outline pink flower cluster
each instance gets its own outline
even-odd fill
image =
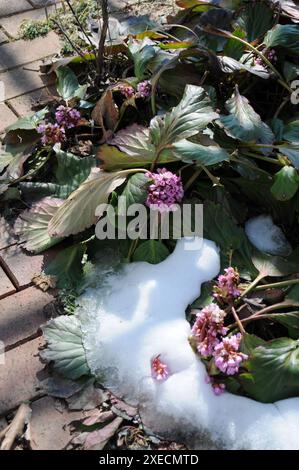
[[[153,181],[148,188],[148,193],[146,201],[146,205],[152,209],[161,212],[175,210],[175,205],[183,200],[184,192],[183,185],[180,177],[169,171],[165,168],[158,169],[157,173],[147,172],[146,176]]]
[[[153,378],[159,381],[165,380],[168,378],[169,374],[169,369],[167,365],[168,364],[163,363],[160,358],[160,355],[156,355],[151,361],[151,373]]]
[[[268,60],[272,63],[278,62],[276,61],[278,60],[277,58],[276,51],[273,49],[271,49],[267,51],[263,51],[263,53]],[[264,65],[264,62],[261,57],[257,57],[255,60],[255,63],[259,65]]]
[[[191,333],[196,342],[198,351],[201,356],[206,358],[212,355],[216,346],[219,342],[218,336],[227,334],[227,329],[223,325],[226,313],[222,310],[215,304],[211,304],[201,310],[196,316],[196,320],[192,328]]]
[[[37,128],[38,133],[42,134],[41,141],[43,145],[51,145],[64,142],[66,140],[65,129],[73,128],[77,125],[81,118],[81,114],[78,110],[61,105],[56,109],[55,115],[56,123],[52,124],[53,123],[40,124]]]
[[[210,376],[207,375],[205,379],[206,383],[211,385],[213,390],[214,394],[218,396],[222,394],[225,390],[226,387],[224,383],[222,383],[216,382],[214,378]]]
[[[56,110],[55,115],[56,122],[61,126],[65,128],[72,128],[76,126],[79,122],[81,118],[81,114],[80,113],[77,109],[63,106],[64,105],[60,105]]]
[[[46,124],[41,124],[37,127],[37,131],[38,133],[43,134],[41,138],[41,141],[44,146],[49,145],[61,142],[64,142],[66,138],[65,134],[65,130],[62,126],[61,128],[57,123],[55,124],[48,123]]]
[[[145,99],[149,97],[151,93],[151,85],[149,81],[147,80],[140,82],[137,86],[137,95],[135,96]]]
[[[238,333],[229,337],[225,337],[220,343],[215,346],[213,355],[215,364],[218,369],[222,372],[227,375],[234,375],[238,373],[240,365],[244,361],[248,359],[247,355],[239,351],[240,344],[242,336]]]
[[[120,84],[118,87],[118,90],[127,98],[125,99],[129,99],[134,96],[135,92],[134,88],[132,86],[124,84]]]
[[[238,289],[238,285],[240,280],[238,271],[231,267],[227,267],[229,268],[224,269],[225,274],[218,277],[216,286],[214,286],[214,291],[213,295],[216,300],[221,304],[223,303],[227,304],[231,302],[240,296],[240,290]]]
[[[149,97],[151,93],[151,86],[150,81],[146,80],[141,82],[137,85],[137,92],[135,92],[135,90],[131,85],[125,84],[123,83],[118,86],[118,90],[127,98],[125,99],[129,99],[134,96],[137,98],[141,98],[145,99]]]

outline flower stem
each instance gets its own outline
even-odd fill
[[[299,279],[292,279],[288,280],[278,282],[262,285],[256,287],[255,290],[261,290],[273,288],[286,287],[286,286],[299,284]]]
[[[239,328],[242,335],[244,336],[246,333],[246,332],[240,320],[234,307],[232,306],[231,310],[234,317]]]
[[[239,298],[239,299],[243,298],[256,287],[259,282],[265,277],[264,274],[260,273],[259,274],[249,285],[243,292]]]

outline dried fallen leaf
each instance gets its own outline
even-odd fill
[[[119,117],[119,111],[114,101],[112,92],[109,88],[102,96],[96,105],[92,112],[92,118],[95,122],[97,124],[101,126],[103,130],[104,140],[106,141],[109,136],[111,136],[111,132],[106,131],[113,131],[118,121]]]
[[[43,291],[46,291],[51,288],[55,288],[57,283],[57,277],[52,275],[47,275],[43,273],[41,274],[36,276],[32,278],[32,282]]]
[[[84,450],[101,450],[105,447],[108,442],[115,434],[117,430],[123,421],[123,419],[117,416],[113,421],[106,426],[98,430],[91,432],[87,437],[84,446]]]

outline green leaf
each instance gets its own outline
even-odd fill
[[[9,131],[21,129],[26,130],[36,129],[39,124],[45,117],[49,110],[46,106],[45,108],[30,116],[27,116],[19,119],[14,123],[6,128],[6,132],[10,132]]]
[[[79,320],[74,316],[62,316],[50,321],[43,327],[43,331],[47,344],[47,348],[42,351],[41,356],[47,363],[54,362],[54,369],[63,376],[75,380],[83,376],[91,374],[87,363],[82,340],[82,334]]]
[[[294,142],[299,143],[299,120],[294,120],[296,121],[289,122],[288,124],[284,126],[283,137],[286,140],[290,142]]]
[[[273,10],[266,4],[262,2],[258,2],[253,4],[247,4],[244,11],[241,16],[244,21],[245,27],[247,34],[247,38],[248,42],[252,42],[256,39],[261,37],[273,26],[274,22]]]
[[[96,165],[95,156],[93,155],[88,156],[84,157],[79,157],[69,152],[66,152],[61,149],[60,145],[55,145],[54,148],[56,155],[58,165],[55,171],[55,175],[58,185],[69,185],[70,189],[70,192],[74,191],[89,175],[92,168]]]
[[[284,201],[291,199],[296,193],[299,187],[299,176],[297,170],[290,166],[285,166],[278,172],[274,176],[274,183],[272,187],[271,186],[271,191],[274,196],[277,200]]]
[[[51,220],[49,224],[49,232],[51,236],[68,236],[72,234],[76,234],[93,225],[100,216],[101,213],[95,214],[97,207],[101,204],[106,204],[111,193],[126,180],[129,173],[133,172],[133,170],[126,170],[115,172],[107,173],[97,168],[93,168],[90,175],[68,198],[60,207],[57,212]]]
[[[263,143],[270,143],[274,141],[274,136],[270,128],[264,123],[262,121],[260,117],[254,110],[247,99],[239,93],[237,87],[235,92],[232,96],[226,103],[226,109],[230,114],[227,116],[220,116],[220,122],[229,136],[244,141],[260,141]]]
[[[153,264],[159,263],[168,257],[169,253],[168,249],[162,242],[155,240],[151,239],[146,241],[139,245],[134,253],[133,257],[133,261],[144,261]]]
[[[286,24],[284,25],[278,24],[272,28],[266,35],[264,39],[264,42],[267,47],[273,47],[280,46],[286,48],[289,53],[293,53],[297,55],[299,54],[299,25],[294,25]]]
[[[15,231],[20,237],[20,242],[25,242],[24,246],[29,252],[39,253],[60,242],[63,238],[58,238],[50,237],[48,233],[48,224],[49,222],[63,202],[64,200],[46,197],[42,199],[38,202],[32,205],[30,209],[21,213],[14,226]]]
[[[15,156],[13,154],[3,151],[1,151],[0,158],[0,173],[12,162]]]
[[[157,148],[164,148],[171,144],[180,140],[188,138],[195,135],[201,130],[206,129],[204,128],[219,116],[215,113],[211,105],[211,101],[202,87],[191,85],[187,85],[183,97],[179,104],[163,116],[156,116],[151,120],[150,127],[150,135],[153,145]]]
[[[134,73],[137,78],[141,80],[145,77],[149,61],[156,55],[156,50],[151,40],[147,39],[141,42],[131,39],[128,44],[128,48],[134,62]]]
[[[296,169],[299,169],[299,145],[293,145],[285,146],[287,145],[282,145],[277,147],[279,151],[279,152],[288,157],[288,158]]]
[[[227,151],[216,145],[212,145],[206,146],[199,144],[184,139],[180,141],[173,144],[172,147],[175,156],[183,161],[188,163],[192,162],[196,164],[207,166],[214,165],[221,162],[225,161],[229,161],[229,156]]]
[[[244,47],[244,45],[237,40],[230,38],[226,43],[223,51],[224,55],[233,58],[237,60],[239,60],[243,53]],[[245,31],[241,28],[237,28],[232,34],[236,37],[238,38],[245,39],[246,35]]]
[[[246,365],[252,378],[251,382],[247,380],[243,381],[241,373],[240,378],[247,393],[253,398],[264,403],[269,403],[299,395],[299,340],[294,340],[287,338],[280,338],[269,342],[265,345],[259,346],[253,350],[251,356]]]
[[[299,302],[299,284],[298,284],[296,285],[295,285],[290,289],[285,298],[286,300],[290,300],[295,302]]]
[[[57,86],[57,90],[60,96],[66,101],[72,98],[77,97],[83,99],[85,94],[84,89],[86,92],[86,85],[80,86],[77,78],[74,72],[68,67],[59,67],[56,71],[57,76],[58,80]]]
[[[299,339],[299,312],[297,311],[295,312],[281,313],[273,314],[269,315],[269,319],[274,320],[285,326],[288,330],[288,332],[289,336],[293,339]]]
[[[251,65],[245,64],[231,57],[225,56],[218,56],[218,61],[222,71],[226,73],[233,73],[241,71],[246,71],[252,74],[264,79],[268,79],[270,75],[266,68],[264,66],[255,64],[256,65]]]
[[[242,338],[240,349],[242,352],[248,355],[251,355],[253,350],[257,347],[266,344],[264,340],[253,334],[245,334]]]
[[[296,258],[292,255],[288,256],[290,257],[283,258],[279,256],[272,256],[255,250],[252,255],[252,261],[254,265],[259,272],[264,277],[270,276],[273,277],[279,277],[292,274],[298,271],[298,267]]]
[[[127,206],[138,203],[142,205],[145,201],[147,196],[147,188],[149,184],[149,178],[143,173],[136,173],[129,178],[125,188],[122,194],[126,199]]]
[[[86,246],[83,244],[77,244],[69,247],[59,252],[55,258],[50,264],[46,266],[45,271],[46,275],[52,275],[57,277],[57,286],[62,289],[68,289],[77,287],[82,279],[83,272],[82,259],[84,254],[86,250]]]

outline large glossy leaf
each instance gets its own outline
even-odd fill
[[[270,128],[264,123],[262,121],[260,117],[254,110],[247,99],[239,93],[238,89],[236,89],[234,94],[226,103],[226,108],[229,113],[227,116],[221,116],[220,122],[229,136],[244,141],[252,141],[256,142],[257,140],[266,143],[273,142],[274,136]]]
[[[297,55],[299,54],[299,25],[292,25],[286,24],[284,25],[278,24],[272,28],[266,35],[264,39],[264,43],[265,43],[267,47],[274,47],[279,46],[283,47],[288,50],[288,51]]]
[[[50,264],[46,266],[45,271],[47,275],[55,276],[57,279],[57,286],[62,289],[67,288],[65,289],[75,288],[79,285],[82,279],[83,274],[83,270],[82,259],[84,254],[86,250],[86,246],[83,244],[77,244],[69,247],[59,252],[55,258]]]
[[[20,237],[20,241],[25,243],[23,246],[29,251],[36,253],[38,253],[60,242],[63,238],[58,238],[50,237],[48,233],[48,226],[49,222],[63,202],[63,200],[61,199],[47,197],[42,199],[38,202],[32,205],[30,209],[21,213],[15,224],[15,231]]]
[[[126,170],[115,172],[107,173],[97,168],[93,168],[89,177],[86,181],[81,184],[78,189],[74,191],[62,205],[57,212],[49,224],[49,232],[51,236],[66,236],[80,232],[94,224],[99,216],[95,216],[96,208],[101,204],[107,203],[110,193],[124,182],[128,174],[134,171]]]
[[[287,125],[285,125],[283,132],[283,138],[288,141],[291,142],[295,142],[299,144],[299,120],[289,122]]]
[[[143,204],[147,196],[147,188],[149,184],[149,178],[143,173],[136,173],[129,178],[127,182],[126,186],[122,193],[126,200],[127,207],[132,204],[137,204],[135,203]]]
[[[222,71],[226,73],[233,73],[241,71],[246,71],[252,74],[264,79],[268,79],[270,75],[266,68],[261,65],[249,65],[241,62],[231,57],[223,56],[219,56],[218,59]]]
[[[273,319],[278,322],[285,326],[288,330],[289,336],[293,339],[299,339],[299,313],[297,310],[296,312],[280,313],[269,315],[269,319]]]
[[[61,316],[56,319],[52,320],[46,324],[43,328],[44,335],[47,342],[47,348],[42,351],[41,356],[45,361],[54,363],[54,368],[63,376],[75,380],[86,375],[90,375],[90,370],[88,366],[82,341],[82,334],[79,320],[73,316]]]
[[[252,3],[246,5],[244,10],[241,16],[244,22],[245,27],[247,34],[247,38],[248,42],[251,42],[258,38],[262,37],[274,24],[274,18],[273,11],[266,3],[260,2]]]
[[[57,76],[58,80],[57,86],[57,90],[60,95],[63,99],[67,101],[72,98],[77,97],[83,99],[86,93],[87,85],[80,85],[76,76],[74,72],[70,68],[66,66],[67,67],[59,67],[56,71]]]
[[[193,85],[187,85],[183,97],[179,104],[163,116],[156,116],[151,120],[150,127],[150,135],[152,143],[158,148],[163,148],[180,140],[188,138],[196,134],[201,130],[205,129],[207,125],[217,118],[218,114],[212,108],[210,99],[203,88]]]
[[[4,151],[0,151],[0,173],[11,163],[14,158],[14,157],[15,156],[10,153],[6,152],[3,150]]]
[[[54,148],[56,155],[58,165],[57,166],[55,173],[56,180],[59,185],[69,185],[71,192],[77,188],[88,176],[91,170],[96,164],[95,156],[91,155],[86,157],[79,157],[69,152],[64,152],[58,144]]]
[[[282,145],[277,147],[280,153],[287,156],[290,161],[296,169],[299,169],[299,144],[295,144],[293,145]]]
[[[223,149],[215,144],[215,145],[206,146],[189,141],[185,139],[171,145],[175,156],[185,162],[189,163],[193,163],[206,166],[214,165],[223,161],[229,161],[229,156],[225,149]]]
[[[271,276],[272,277],[279,277],[292,274],[298,272],[298,255],[297,257],[291,254],[290,256],[285,258],[278,256],[272,256],[258,251],[254,251],[252,255],[252,261],[254,265],[259,272],[263,277]]]
[[[271,186],[271,191],[274,196],[277,200],[284,201],[291,199],[296,193],[299,188],[299,177],[298,173],[296,169],[290,166],[285,166],[278,172],[274,176],[274,183],[272,187]]]
[[[299,340],[294,340],[287,338],[280,338],[269,342],[267,344],[259,346],[252,351],[251,356],[246,365],[251,376],[250,380],[241,374],[240,378],[245,389],[253,399],[266,403],[273,402],[290,397],[299,395]]]
[[[143,79],[146,73],[149,61],[156,55],[156,49],[153,44],[152,41],[146,38],[142,42],[131,39],[128,44],[128,48],[134,62],[134,74],[139,80]]]
[[[165,245],[160,241],[152,239],[144,242],[140,244],[134,253],[133,257],[133,261],[145,261],[152,264],[156,264],[166,259],[169,254],[169,252]]]

